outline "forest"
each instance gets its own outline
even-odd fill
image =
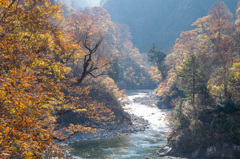
[[[54,139],[62,141],[67,139],[72,135],[78,132],[89,132],[93,133],[98,130],[93,125],[102,124],[115,124],[128,122],[128,117],[124,115],[118,99],[124,97],[124,91],[118,88],[144,88],[153,87],[157,85],[150,77],[149,71],[150,67],[139,52],[133,45],[131,41],[131,36],[126,25],[117,25],[111,21],[110,17],[106,10],[100,7],[95,7],[74,12],[74,9],[69,5],[63,4],[59,1],[41,0],[0,0],[1,17],[0,19],[1,27],[1,41],[0,45],[1,51],[1,73],[0,98],[1,102],[0,121],[0,125],[1,129],[0,134],[0,158],[40,158],[46,155],[62,155],[63,150],[54,143]],[[66,113],[72,113],[74,117],[69,122],[61,123],[62,119]]]
[[[233,145],[240,148],[240,127],[239,123],[240,115],[240,4],[233,0],[224,2],[200,1],[188,2],[184,0],[179,6],[171,1],[166,2],[153,0],[146,5],[146,1],[142,2],[109,0],[100,2],[102,6],[77,8],[72,4],[59,0],[0,0],[0,129],[0,158],[68,158],[68,151],[72,150],[57,143],[66,142],[77,134],[99,134],[103,129],[114,131],[114,136],[129,136],[134,132],[147,131],[151,124],[142,124],[147,121],[126,112],[126,106],[131,106],[129,91],[148,90],[154,90],[154,95],[142,98],[134,97],[133,103],[153,104],[152,108],[160,109],[162,114],[166,113],[165,117],[157,117],[157,121],[167,123],[170,130],[163,135],[163,139],[156,139],[156,144],[160,146],[160,141],[164,140],[171,149],[163,156],[202,158],[210,146],[218,145],[217,152],[214,157],[226,157],[237,158],[240,154],[240,150],[236,149],[218,152],[218,149],[224,149],[222,145]],[[200,4],[206,7],[206,14],[198,13],[193,6]],[[190,8],[178,14],[176,7]],[[162,7],[149,11],[144,9],[151,9],[153,5]],[[157,24],[153,23],[157,18],[164,20]],[[192,12],[197,13],[190,18],[185,17]],[[117,13],[121,7],[126,15]],[[184,17],[185,21],[181,22],[177,15]],[[155,32],[163,37],[152,37]],[[192,155],[196,149],[200,149],[196,155]],[[159,10],[164,10],[164,14],[159,15]],[[142,122],[137,126],[135,119]],[[87,5],[86,1],[82,1],[83,6]],[[167,14],[174,9],[174,14]],[[172,22],[165,21],[171,17]],[[231,6],[231,12],[226,6]],[[151,30],[152,25],[157,25]],[[143,34],[137,34],[143,30]],[[127,110],[132,111],[133,107]],[[129,15],[129,19],[124,18]],[[172,28],[167,27],[172,24]]]
[[[230,143],[239,145],[240,138],[239,116],[240,109],[239,101],[240,97],[239,82],[240,64],[239,41],[239,6],[236,12],[236,21],[233,20],[234,16],[223,2],[219,2],[210,7],[209,14],[196,20],[192,25],[194,29],[182,33],[175,43],[170,54],[168,54],[164,62],[166,66],[166,74],[164,79],[156,90],[158,95],[175,108],[170,117],[170,123],[176,131],[168,137],[172,145],[177,147],[184,143],[186,144],[183,151],[190,152],[200,146],[206,147],[214,143],[217,144]]]

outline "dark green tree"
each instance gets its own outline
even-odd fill
[[[119,74],[119,67],[118,60],[114,61],[111,63],[111,72],[107,75],[114,80],[116,82],[118,82],[120,77],[119,76],[120,72]]]
[[[148,61],[154,65],[156,65],[158,69],[161,73],[163,79],[165,79],[166,76],[165,69],[166,66],[165,66],[164,62],[166,55],[165,53],[161,52],[158,48],[155,43],[152,43],[149,48],[148,53]]]
[[[206,84],[203,72],[203,67],[200,66],[198,59],[194,54],[190,54],[188,58],[181,66],[181,67],[177,73],[178,77],[179,77],[178,88],[184,92],[187,100],[191,100],[194,112],[196,113],[196,120],[198,120],[199,109],[199,105],[198,103],[196,107],[196,95],[199,94],[204,94],[206,91]]]

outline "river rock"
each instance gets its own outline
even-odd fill
[[[232,148],[235,150],[240,152],[240,145],[234,145],[236,144],[232,145]]]
[[[163,147],[157,151],[157,154],[160,156],[165,156],[167,153],[171,151],[171,148],[170,147],[166,145],[166,146]]]
[[[219,145],[214,145],[210,146],[205,150],[203,151],[205,151],[204,156],[206,158],[224,158],[235,159],[239,159],[240,155],[240,146],[238,145],[236,145],[232,144],[224,143],[220,145],[218,144]]]
[[[155,107],[159,101],[159,96],[158,98],[155,94],[151,94],[153,95],[149,95],[148,97],[142,97],[136,98],[132,101],[134,101],[134,103],[138,103],[149,106],[150,107]]]
[[[208,147],[206,151],[207,151],[206,154],[208,156],[214,155],[215,154],[217,150],[216,146],[212,146]]]

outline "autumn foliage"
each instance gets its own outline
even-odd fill
[[[166,58],[165,62],[167,66],[168,73],[167,78],[160,86],[157,90],[157,93],[165,98],[170,95],[172,91],[176,91],[174,86],[178,84],[177,83],[178,78],[177,73],[181,68],[181,65],[188,59],[189,55],[193,54],[199,58],[199,63],[204,70],[204,75],[207,80],[209,80],[209,89],[211,84],[218,84],[216,83],[210,83],[210,81],[217,77],[217,71],[221,74],[222,82],[222,94],[219,96],[225,96],[231,94],[232,97],[235,96],[235,92],[230,92],[234,90],[228,88],[229,78],[232,66],[239,62],[239,56],[237,44],[238,35],[237,24],[235,27],[232,21],[233,15],[229,11],[224,3],[220,2],[215,4],[211,9],[208,16],[199,19],[192,25],[196,27],[194,30],[183,32],[180,36],[180,38],[176,40],[173,50]],[[222,73],[220,73],[218,70],[222,70]],[[218,96],[214,96],[215,99]]]
[[[58,156],[65,157],[64,150],[60,148],[54,143],[54,139],[61,141],[66,140],[76,133],[80,132],[85,133],[96,133],[98,129],[97,125],[130,124],[130,119],[124,115],[119,100],[124,98],[124,90],[119,90],[118,86],[123,87],[127,85],[134,87],[138,87],[147,81],[151,81],[149,74],[147,78],[143,73],[148,73],[149,69],[147,65],[142,65],[144,58],[134,46],[131,41],[131,36],[126,27],[119,26],[112,22],[109,15],[106,10],[100,7],[96,7],[89,9],[79,10],[73,13],[74,9],[66,5],[60,5],[59,1],[43,0],[0,0],[0,7],[0,93],[0,158],[40,158],[53,156]],[[71,121],[65,122],[65,117],[68,113],[72,113]],[[118,77],[121,77],[122,84]]]
[[[96,123],[109,124],[114,124],[114,114],[110,106],[106,107],[106,103],[95,100],[91,97],[91,82],[83,81],[86,79],[91,80],[91,77],[97,77],[107,74],[110,70],[111,62],[117,59],[117,53],[110,52],[114,47],[108,43],[107,36],[114,25],[111,21],[106,11],[100,8],[93,8],[90,13],[75,13],[64,22],[63,13],[61,9],[61,5],[51,3],[51,0],[1,0],[0,3],[0,68],[0,158],[40,158],[55,155],[62,156],[64,151],[55,145],[53,139],[64,140],[68,139],[73,134],[79,132],[96,132],[97,130],[91,127]],[[59,128],[56,121],[63,114],[70,111],[75,112],[81,117],[89,119],[89,123],[82,125],[73,122],[64,128]],[[113,93],[113,97],[117,101],[122,94],[111,79],[104,76],[101,85],[109,92]],[[112,87],[106,86],[109,80]]]
[[[54,57],[62,55],[62,51],[54,48],[59,47],[60,36],[56,36],[61,34],[56,24],[62,21],[60,9],[60,6],[51,4],[49,0],[37,1],[22,0],[24,1],[12,0],[14,1],[2,1],[1,6],[1,36],[1,59],[1,84],[0,89],[1,93],[0,98],[1,102],[0,123],[1,130],[0,132],[1,158],[15,157],[28,158],[40,158],[45,150],[51,155],[52,151],[47,151],[55,149],[52,138],[54,127],[55,117],[51,115],[54,110],[53,105],[47,106],[51,99],[61,97],[60,88],[54,81],[61,77],[54,76],[57,70],[58,62],[54,60]],[[53,21],[51,24],[50,19]],[[54,78],[49,78],[51,76]]]
[[[211,7],[208,15],[198,19],[192,24],[195,29],[181,33],[180,38],[176,40],[171,53],[166,58],[165,62],[167,70],[166,80],[162,82],[156,90],[157,94],[169,104],[175,108],[169,121],[171,125],[176,132],[173,131],[169,139],[173,143],[187,143],[189,153],[201,143],[207,146],[213,142],[220,140],[229,143],[235,143],[239,144],[239,125],[237,120],[240,111],[239,102],[239,64],[240,60],[239,53],[239,9],[237,9],[237,18],[234,25],[233,16],[223,2],[218,2]],[[181,134],[181,139],[177,139],[173,136]]]

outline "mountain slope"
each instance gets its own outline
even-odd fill
[[[163,51],[167,49],[174,43],[176,38],[178,38],[181,32],[191,29],[191,24],[199,18],[207,14],[209,9],[213,4],[219,0],[159,0],[108,0],[102,3],[103,7],[108,10],[110,14],[113,21],[116,22],[129,25],[133,38],[133,42],[136,47],[142,52],[146,52],[151,43],[155,42],[159,47]],[[223,0],[226,5],[228,6],[232,13],[236,13],[235,12],[237,5],[237,0]]]

